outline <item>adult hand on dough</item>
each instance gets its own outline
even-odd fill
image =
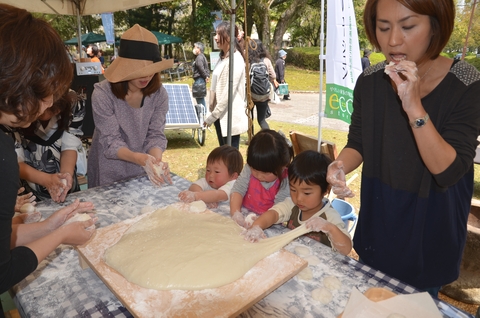
[[[259,241],[262,239],[266,238],[266,236],[262,229],[257,224],[249,229],[242,232],[244,239],[252,243],[254,243]]]
[[[346,184],[345,173],[343,169],[343,162],[335,160],[328,166],[327,175],[327,182],[332,185],[332,189],[333,193],[340,197],[353,197],[354,195],[352,191],[348,187]]]
[[[242,227],[245,227],[245,218],[241,212],[237,211],[232,215],[232,218],[236,223]]]
[[[77,198],[73,203],[60,209],[53,213],[50,217],[45,220],[45,222],[48,222],[49,229],[53,230],[59,227],[65,223],[65,221],[69,219],[75,215],[75,214],[90,211],[94,208],[93,202],[80,202]]]
[[[147,154],[147,158],[143,167],[150,181],[155,185],[159,187],[163,186],[167,180],[172,185],[172,180],[171,180],[169,167],[167,162],[162,162],[161,159],[157,159],[152,156]],[[161,173],[157,173],[157,170],[161,170]],[[157,169],[160,165],[162,169]]]

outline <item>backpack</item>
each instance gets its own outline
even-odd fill
[[[262,61],[260,62],[251,64],[250,69],[250,80],[252,100],[257,101],[265,101],[269,99],[271,87],[269,79],[269,75],[267,67],[265,63]]]

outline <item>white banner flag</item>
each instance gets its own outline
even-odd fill
[[[350,119],[353,108],[353,91],[357,78],[362,71],[357,29],[354,9],[352,0],[328,0],[327,4],[326,69],[326,97],[325,116],[329,118],[336,118],[344,121],[350,124]]]

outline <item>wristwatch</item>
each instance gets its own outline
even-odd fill
[[[411,127],[414,128],[418,128],[422,127],[428,122],[429,118],[428,112],[423,118],[418,118],[411,122],[410,123]]]

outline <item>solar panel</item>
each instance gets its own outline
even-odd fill
[[[185,84],[163,84],[163,85],[167,91],[169,98],[169,110],[166,117],[166,128],[176,129],[191,128],[199,128],[200,124],[196,112],[191,94],[189,85]]]

